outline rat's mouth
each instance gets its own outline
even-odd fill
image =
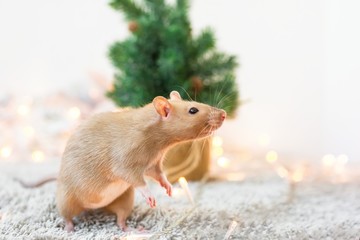
[[[209,136],[213,134],[217,129],[221,127],[226,117],[226,112],[222,110],[218,110],[220,111],[212,111],[209,116],[208,120],[205,125],[204,129],[202,130],[200,135],[204,137],[205,136]]]

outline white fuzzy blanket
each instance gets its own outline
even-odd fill
[[[162,189],[153,183],[151,187],[157,198],[158,205],[156,209],[150,209],[140,195],[136,195],[136,206],[127,224],[133,228],[144,227],[146,236],[153,234],[152,239],[223,239],[231,222],[235,220],[238,224],[229,239],[360,239],[360,184],[348,184],[334,185],[327,183],[301,183],[298,187],[296,195],[292,203],[286,203],[288,187],[286,183],[275,177],[269,179],[259,177],[242,182],[210,182],[203,185],[199,183],[190,183],[191,190],[196,200],[197,204],[194,209],[184,195],[172,198],[167,197]],[[132,233],[123,233],[116,225],[114,216],[100,212],[93,212],[85,214],[76,219],[75,232],[69,234],[63,230],[63,222],[55,208],[55,196],[56,183],[50,183],[37,189],[25,189],[9,175],[24,175],[31,170],[21,166],[15,174],[11,174],[4,168],[0,170],[0,239],[119,239]]]

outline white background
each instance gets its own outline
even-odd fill
[[[319,160],[325,154],[347,154],[351,162],[360,161],[360,113],[358,105],[360,101],[360,13],[360,1],[321,0],[303,0],[299,1],[279,0],[192,0],[191,17],[195,33],[208,25],[215,29],[219,48],[227,52],[237,55],[241,66],[237,72],[242,99],[247,101],[239,110],[237,119],[227,122],[220,132],[224,137],[227,144],[244,148],[259,149],[258,138],[265,134],[271,138],[269,147],[284,155]],[[107,6],[107,1],[67,0],[58,1],[40,0],[0,0],[0,95],[9,94],[39,96],[60,90],[69,91],[75,87],[86,86],[90,81],[90,74],[94,71],[111,79],[113,70],[106,56],[108,46],[116,40],[125,38],[128,34],[127,25],[120,15]]]

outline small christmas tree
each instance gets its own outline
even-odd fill
[[[225,109],[229,115],[233,115],[238,105],[238,92],[235,80],[234,71],[237,65],[236,58],[216,50],[214,34],[209,27],[193,38],[188,15],[189,4],[187,0],[177,0],[174,5],[167,4],[164,0],[145,0],[141,1],[125,0],[112,0],[110,4],[114,9],[121,11],[129,22],[128,27],[132,34],[126,40],[112,44],[109,54],[113,64],[118,70],[115,76],[114,89],[108,92],[108,96],[120,106],[141,106],[151,101],[156,96],[161,95],[167,97],[172,90],[185,91],[183,97],[187,96],[191,99]]]

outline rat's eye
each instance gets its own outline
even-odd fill
[[[197,108],[193,107],[189,109],[189,113],[192,114],[194,114],[198,112],[199,110]]]

